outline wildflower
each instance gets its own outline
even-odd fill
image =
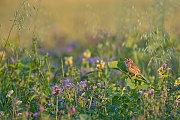
[[[64,85],[66,86],[64,87],[69,88],[73,86],[72,83],[68,83]]]
[[[141,90],[139,90],[139,94],[142,95],[143,91]]]
[[[76,109],[74,107],[67,112],[69,113],[67,114],[72,115],[76,113]]]
[[[73,63],[73,57],[71,56],[69,57],[65,57],[65,64],[68,66],[72,67]]]
[[[36,112],[36,113],[33,114],[33,117],[36,118],[40,115],[40,114]]]
[[[95,64],[93,60],[93,58],[88,58],[88,62],[91,64]]]
[[[6,98],[10,97],[13,93],[15,91],[11,90],[7,93]]]
[[[42,112],[45,110],[43,106],[41,104],[39,109],[41,113]]]
[[[105,66],[105,62],[102,60],[98,61],[100,60],[97,60],[97,68],[99,69],[103,69]]]
[[[101,87],[101,83],[97,83],[97,86],[100,87]]]
[[[164,63],[163,68],[166,68],[167,66],[167,64],[165,64]]]
[[[154,95],[154,89],[149,89],[148,93],[152,95],[153,93]]]
[[[177,100],[175,100],[176,107],[177,106],[178,106],[179,101]]]
[[[62,91],[62,89],[57,85],[56,85],[52,87],[52,94],[55,95],[59,95]]]
[[[72,111],[74,113],[76,113],[76,110],[73,106]]]
[[[23,114],[21,113],[17,113],[16,116],[19,117]]]
[[[79,85],[80,88],[84,89],[86,86],[86,81],[81,81]]]
[[[88,59],[89,58],[91,57],[91,53],[89,49],[87,49],[83,54],[84,57]]]
[[[161,93],[163,97],[167,97],[167,92],[166,91],[162,91]]]
[[[148,93],[144,93],[144,98],[148,98]]]
[[[163,67],[161,65],[160,69],[159,67],[157,71],[159,72],[163,70]]]
[[[29,116],[29,112],[27,110],[26,112],[26,118],[30,117]]]
[[[180,77],[175,81],[174,86],[176,86],[180,85]]]
[[[67,84],[69,81],[69,79],[66,79],[62,81],[65,83],[63,84]]]

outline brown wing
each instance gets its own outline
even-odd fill
[[[138,67],[134,62],[131,62],[130,64],[130,68],[135,72],[133,73],[140,74],[141,74],[141,71]]]

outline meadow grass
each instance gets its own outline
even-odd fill
[[[130,25],[133,30],[127,30],[123,26],[124,34],[112,33],[111,28],[110,31],[98,28],[96,35],[89,34],[90,40],[95,42],[95,45],[89,45],[84,46],[78,42],[74,42],[66,46],[62,46],[57,52],[51,51],[47,51],[41,47],[45,46],[41,40],[40,33],[36,28],[40,24],[29,27],[30,34],[25,37],[10,37],[14,34],[16,28],[19,34],[25,34],[24,27],[25,26],[39,20],[31,17],[27,20],[30,14],[38,16],[38,8],[34,8],[25,0],[15,14],[11,28],[6,37],[1,36],[0,67],[0,119],[26,119],[30,120],[36,119],[40,119],[44,120],[49,119],[56,120],[60,119],[64,120],[68,119],[89,120],[100,119],[104,120],[131,119],[176,119],[180,119],[180,108],[178,104],[180,99],[180,85],[179,70],[180,42],[177,34],[172,34],[164,28],[164,24],[153,25],[146,31],[140,31],[132,28],[137,24],[130,21]],[[141,70],[143,75],[149,79],[151,83],[148,83],[138,76],[134,79],[134,75],[130,74],[126,69],[124,63],[124,58],[132,58]],[[20,44],[20,40],[28,38],[28,48]],[[156,21],[162,23],[164,17],[160,16]],[[158,3],[161,12],[162,4]],[[29,7],[30,6],[35,10],[33,13]],[[18,41],[11,41],[15,38]],[[29,23],[30,19],[34,21]],[[128,34],[133,31],[133,34]]]

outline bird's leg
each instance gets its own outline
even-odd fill
[[[136,73],[135,76],[134,76],[130,79],[135,80],[136,78]]]

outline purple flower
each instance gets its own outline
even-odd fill
[[[65,84],[65,86],[66,88],[70,88],[72,85],[72,83],[69,83]]]
[[[88,58],[88,62],[91,64],[95,63],[94,62],[92,58]]]
[[[67,84],[69,81],[69,79],[66,79],[62,81],[65,83],[63,84]]]
[[[39,112],[38,114],[37,112],[33,114],[33,117],[36,118],[39,116]]]
[[[92,65],[96,65],[97,61],[98,59],[99,61],[99,57],[90,57],[92,58],[88,58],[88,62]]]
[[[87,85],[86,81],[80,81],[79,86],[78,87],[82,89],[84,89]]]
[[[61,87],[57,85],[53,86],[52,87],[52,94],[54,95],[58,95],[63,91]]]

